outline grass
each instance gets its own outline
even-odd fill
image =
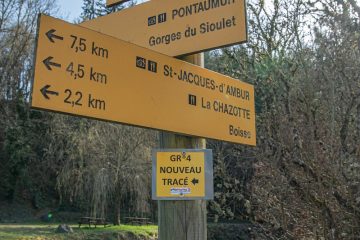
[[[149,239],[153,239],[157,234],[157,226],[152,225],[144,226],[139,226],[125,225],[106,227],[106,228],[99,226],[95,229],[96,228],[81,227],[79,230],[78,225],[70,225],[73,229],[75,233],[67,234],[58,234],[54,232],[59,224],[0,224],[0,239],[3,240],[72,240],[85,240],[107,239],[105,240],[122,239],[118,236],[144,236]]]

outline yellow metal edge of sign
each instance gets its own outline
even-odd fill
[[[130,0],[107,0],[106,3],[106,7],[113,7],[115,6],[129,1]]]

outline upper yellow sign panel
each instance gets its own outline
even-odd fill
[[[210,138],[251,145],[256,145],[254,97],[254,89],[252,85],[240,81],[121,40],[41,14],[37,46],[33,88],[32,95],[32,107],[134,125],[190,135]]]
[[[171,56],[176,56],[189,54],[236,44],[247,41],[247,32],[245,0],[185,0],[167,1],[151,1],[105,16],[85,22],[80,25],[97,31],[156,51]]]

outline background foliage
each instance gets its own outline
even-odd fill
[[[271,0],[247,0],[249,40],[246,44],[205,53],[206,67],[253,84],[256,91],[256,117],[258,144],[256,148],[210,140],[207,147],[214,150],[215,200],[208,203],[209,216],[217,221],[250,221],[258,224],[267,231],[269,239],[353,239],[360,234],[360,147],[360,82],[359,78],[360,40],[360,6],[353,0]],[[55,207],[72,208],[94,215],[110,216],[115,222],[119,222],[122,213],[136,212],[155,216],[156,204],[150,200],[150,149],[157,146],[157,133],[153,131],[29,110],[29,100],[34,39],[37,13],[44,12],[56,16],[57,9],[54,0],[0,0],[0,177],[0,197],[1,201],[31,203],[33,208]],[[81,17],[84,21],[110,12],[104,8],[102,1],[85,1]]]

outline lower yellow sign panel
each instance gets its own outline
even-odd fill
[[[38,36],[31,106],[35,108],[71,114],[172,132],[251,145],[256,145],[254,87],[241,81],[129,43],[100,33],[47,16],[41,14]]]
[[[208,199],[213,199],[213,173],[212,154],[211,150],[204,150],[182,149],[170,150],[158,150],[153,152],[153,182],[152,195],[154,200],[162,199],[177,200]]]

